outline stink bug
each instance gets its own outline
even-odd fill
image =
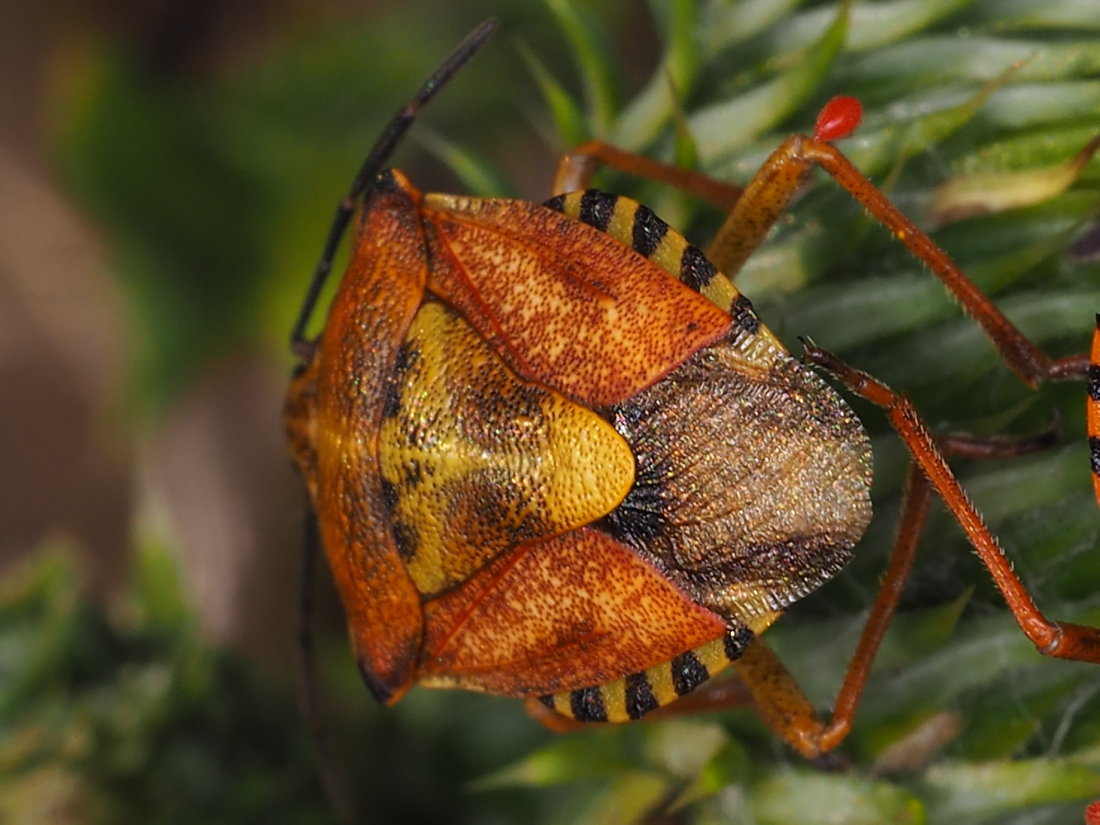
[[[292,339],[302,363],[289,391],[285,418],[292,452],[307,485],[322,543],[344,604],[357,663],[371,692],[383,703],[396,702],[413,684],[462,688],[521,698],[550,726],[634,720],[685,695],[732,661],[764,718],[807,757],[831,750],[846,735],[875,651],[893,611],[932,492],[941,494],[992,574],[1024,632],[1047,655],[1100,663],[1100,630],[1049,621],[1041,615],[948,468],[942,455],[1016,453],[1034,446],[960,438],[933,440],[906,399],[811,344],[804,364],[786,352],[730,278],[758,245],[812,165],[822,166],[945,282],[1027,384],[1084,374],[1087,358],[1051,360],[1019,333],[933,242],[891,205],[828,141],[845,136],[859,116],[847,99],[825,108],[815,134],[786,140],[744,190],[595,144],[585,146],[560,166],[555,196],[546,203],[419,193],[401,173],[383,166],[419,109],[490,36],[488,23],[459,46],[384,131],[342,202]],[[909,491],[890,568],[828,724],[824,724],[759,637],[787,608],[841,570],[871,518],[869,440],[856,416],[811,364],[884,409],[914,458]],[[593,161],[616,164],[730,205],[730,216],[706,255],[635,201],[586,188]],[[357,207],[361,211],[352,258],[319,339],[306,339],[305,329],[342,232]]]

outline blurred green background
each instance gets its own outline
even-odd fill
[[[817,107],[835,92],[859,94],[868,108],[865,127],[842,147],[923,226],[937,224],[936,187],[951,178],[986,206],[990,174],[1032,203],[942,226],[935,236],[1051,355],[1084,351],[1100,301],[1100,255],[1093,225],[1100,200],[1100,162],[1092,161],[1065,192],[1053,170],[1100,130],[1100,11],[1093,0],[902,0],[855,3],[848,19],[836,3],[787,0],[436,2],[11,2],[0,13],[0,323],[4,381],[0,514],[0,822],[333,822],[316,776],[310,741],[295,702],[295,611],[302,494],[281,441],[280,402],[292,363],[285,342],[335,204],[377,131],[462,35],[487,15],[500,17],[503,31],[426,111],[395,159],[422,188],[544,198],[560,151],[591,136],[743,182],[788,132],[811,128]],[[890,636],[839,773],[816,771],[788,753],[745,711],[554,738],[528,720],[514,701],[415,690],[396,709],[375,708],[353,669],[330,592],[322,616],[324,707],[365,822],[1072,822],[1100,791],[1100,680],[1094,667],[1041,660],[1018,632],[953,523],[935,512],[897,630]],[[965,482],[1043,607],[1059,618],[1100,623],[1099,521],[1091,498],[1080,383],[1025,391],[938,286],[830,183],[816,182],[738,281],[790,347],[804,334],[912,394],[935,429],[1027,435],[1059,418],[1060,443],[1038,456],[960,468]],[[874,410],[857,407],[875,438],[877,519],[849,572],[792,611],[774,632],[776,644],[821,707],[830,704],[889,548],[905,456]],[[642,198],[702,242],[721,216],[660,187],[607,173],[599,185]]]

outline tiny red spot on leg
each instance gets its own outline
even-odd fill
[[[815,126],[814,136],[819,141],[834,141],[849,136],[858,126],[862,117],[862,106],[858,99],[848,96],[835,96],[824,105],[819,113]]]

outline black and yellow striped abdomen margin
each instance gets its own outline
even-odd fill
[[[648,713],[694,691],[697,687],[739,658],[754,638],[752,631],[743,627],[728,632],[722,637],[650,668],[600,685],[539,697],[542,703],[560,715],[584,723],[599,722],[619,723],[639,719]]]
[[[730,314],[745,333],[762,336],[766,344],[783,350],[782,346],[760,322],[750,302],[734,285],[732,280],[714,266],[700,249],[691,244],[646,206],[629,198],[592,189],[559,195],[546,202],[545,206],[606,233],[648,259]]]

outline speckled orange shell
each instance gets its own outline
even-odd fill
[[[545,383],[592,407],[607,407],[651,385],[697,351],[721,337],[732,325],[728,313],[677,281],[656,264],[626,249],[608,234],[540,205],[514,200],[427,195],[422,206],[430,259],[428,289],[457,309],[520,376]]]

